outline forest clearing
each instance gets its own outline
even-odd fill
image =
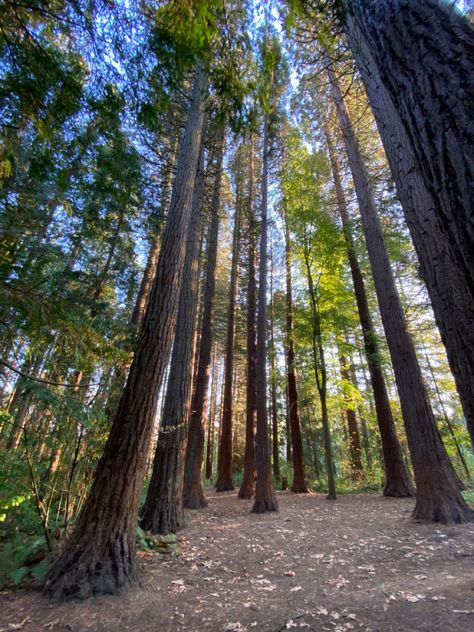
[[[250,501],[237,500],[235,493],[217,494],[209,490],[210,506],[201,512],[189,512],[189,525],[179,538],[178,555],[174,557],[149,552],[140,556],[140,585],[123,595],[57,605],[53,608],[39,594],[28,589],[1,594],[0,606],[5,614],[0,625],[1,630],[47,631],[58,632],[193,631],[239,632],[248,631],[280,632],[289,629],[324,631],[399,632],[444,630],[464,632],[471,629],[474,616],[472,570],[474,551],[474,524],[452,527],[410,523],[413,500],[388,499],[374,494],[344,495],[335,505],[320,495],[297,495],[278,491],[279,513],[250,514]]]
[[[474,7],[467,0],[0,0],[0,606],[0,630],[288,630],[474,630],[474,185]]]

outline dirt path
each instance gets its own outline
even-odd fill
[[[254,515],[249,513],[251,501],[239,501],[234,493],[216,494],[209,491],[210,507],[202,512],[188,512],[188,526],[180,537],[177,557],[169,558],[152,553],[141,556],[141,585],[118,597],[99,597],[87,601],[50,606],[36,591],[23,589],[0,594],[0,631],[107,632],[217,631],[250,630],[275,632],[295,628],[341,632],[351,630],[390,632],[419,631],[467,632],[474,629],[474,525],[449,527],[415,524],[409,521],[413,501],[388,499],[375,495],[350,495],[331,503],[322,496],[297,496],[289,492],[279,492],[280,511],[275,514]]]

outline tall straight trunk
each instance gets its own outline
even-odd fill
[[[474,132],[472,126],[472,105],[474,98],[474,30],[471,22],[442,0],[350,0],[348,15],[353,13],[384,85],[403,125],[424,184],[432,196],[434,213],[437,217],[441,228],[452,248],[453,255],[474,298],[474,193]]]
[[[314,284],[309,257],[309,253],[305,248],[304,255],[312,318],[312,337],[313,367],[315,376],[315,380],[321,406],[323,433],[324,439],[326,467],[328,480],[328,500],[335,500],[337,496],[336,491],[335,472],[331,440],[330,425],[327,404],[327,374],[324,349],[322,342],[322,336],[320,315],[318,303],[317,291]]]
[[[274,271],[273,244],[271,240],[270,255],[271,262],[270,273],[270,341],[271,375],[270,385],[271,393],[271,405],[272,447],[273,457],[272,461],[273,465],[273,474],[276,481],[280,481],[279,446],[278,414],[277,409],[277,403],[276,358],[276,353],[274,333],[274,300],[273,287]]]
[[[376,63],[356,20],[352,16],[347,23],[348,38],[366,87],[368,98],[376,120],[382,141],[396,185],[398,194],[417,254],[430,298],[437,325],[447,352],[448,359],[460,398],[473,448],[474,444],[474,329],[472,325],[474,318],[474,293],[467,283],[464,273],[453,251],[453,240],[443,227],[436,210],[436,202],[424,179],[407,132],[380,76]],[[466,146],[463,154],[469,153]]]
[[[252,498],[255,486],[255,443],[256,405],[256,231],[254,211],[254,155],[252,137],[250,143],[250,163],[247,217],[248,221],[248,270],[246,330],[247,338],[247,370],[246,393],[246,429],[244,459],[244,470],[242,482],[238,494],[238,498]]]
[[[321,474],[320,475],[319,459],[319,451],[317,442],[316,423],[316,415],[313,421],[312,419],[311,412],[312,411],[308,410],[308,428],[310,445],[312,453],[313,461],[313,470],[316,477],[319,481]]]
[[[256,399],[257,419],[256,442],[256,468],[257,472],[256,483],[255,500],[252,510],[253,514],[279,510],[272,479],[268,434],[267,403],[267,374],[266,370],[267,352],[267,269],[268,247],[268,210],[267,206],[268,186],[268,114],[265,112],[263,128],[262,183],[260,236],[260,250],[259,273],[257,331],[256,360]]]
[[[142,512],[141,527],[149,532],[164,534],[175,533],[185,527],[183,504],[183,483],[187,430],[187,424],[190,412],[198,290],[198,262],[201,208],[203,199],[203,152],[201,147],[200,167],[197,172],[193,195],[193,202],[176,324],[176,331],[158,439],[151,478]]]
[[[230,491],[234,489],[232,477],[232,400],[234,361],[235,314],[238,278],[238,268],[241,226],[241,205],[239,179],[237,179],[236,196],[236,205],[234,221],[231,271],[228,304],[224,378],[225,382],[223,408],[221,427],[221,436],[218,459],[218,477],[216,483],[216,492]]]
[[[155,416],[158,391],[168,359],[174,327],[186,247],[186,240],[191,212],[193,187],[198,165],[204,114],[206,79],[204,72],[198,67],[195,77],[193,92],[179,158],[175,183],[152,292],[126,385],[121,398],[104,451],[97,468],[91,491],[79,517],[77,525],[61,554],[47,574],[43,592],[56,599],[79,597],[84,598],[94,594],[114,593],[137,580],[137,572],[135,535],[139,498]]]
[[[296,493],[309,493],[304,468],[303,453],[303,448],[300,423],[296,379],[294,334],[293,317],[292,277],[291,272],[291,250],[290,233],[288,219],[286,212],[284,212],[283,217],[285,228],[285,256],[286,278],[286,343],[287,365],[288,396],[292,451],[293,475],[293,481],[291,490]]]
[[[205,429],[211,356],[214,334],[215,292],[215,281],[219,225],[219,215],[221,195],[221,186],[225,139],[225,129],[223,126],[218,140],[217,157],[215,164],[216,173],[210,211],[210,223],[207,242],[207,252],[206,279],[203,297],[203,309],[200,340],[199,360],[197,369],[195,390],[193,396],[186,454],[183,495],[184,507],[191,509],[199,509],[207,506],[207,502],[202,485],[202,470],[204,454],[205,434]]]
[[[346,415],[348,431],[350,462],[352,473],[355,478],[360,478],[363,473],[363,467],[361,457],[361,444],[357,421],[355,405],[353,398],[344,395],[344,407]],[[340,354],[339,359],[340,369],[342,378],[347,385],[351,385],[350,367],[346,356]]]
[[[417,489],[416,505],[413,516],[422,520],[447,523],[461,522],[474,519],[474,513],[464,501],[459,491],[455,473],[438,434],[435,420],[425,388],[412,341],[408,333],[403,312],[396,289],[392,272],[377,213],[375,201],[371,191],[367,171],[362,159],[356,137],[333,69],[329,68],[328,73],[347,152],[361,214],[368,252],[383,324],[395,374],[414,472]]]
[[[288,386],[285,390],[285,401],[286,405],[285,414],[285,424],[286,446],[286,462],[291,464],[292,460],[291,432],[290,414],[290,410],[288,394]]]
[[[210,406],[209,411],[208,428],[206,454],[205,479],[212,480],[213,466],[214,442],[215,430],[215,418],[217,402],[218,383],[217,356],[216,346],[214,346],[211,373],[212,377]]]
[[[405,497],[414,495],[414,490],[403,457],[396,430],[385,380],[379,360],[380,356],[379,347],[370,312],[364,280],[358,259],[355,246],[336,153],[330,133],[326,125],[325,132],[334,183],[337,204],[342,224],[345,242],[363,336],[365,355],[369,370],[384,458],[385,482],[383,493],[386,496]]]

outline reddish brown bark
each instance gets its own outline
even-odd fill
[[[236,197],[236,207],[235,211],[230,281],[225,355],[224,376],[225,381],[223,407],[221,426],[221,434],[218,458],[218,477],[216,483],[216,492],[230,491],[234,489],[232,477],[232,398],[234,363],[235,312],[238,280],[238,265],[240,240],[241,206],[239,180],[237,178]]]
[[[255,486],[255,435],[256,413],[256,234],[254,211],[254,167],[253,144],[251,138],[250,147],[249,197],[247,210],[248,232],[248,274],[247,297],[247,373],[246,396],[246,430],[243,477],[238,496],[240,498],[253,498]]]
[[[257,334],[256,361],[256,392],[257,421],[256,442],[256,471],[257,469],[255,501],[251,512],[260,513],[279,510],[272,480],[268,436],[267,401],[267,379],[266,370],[267,348],[267,275],[268,239],[267,201],[268,189],[268,114],[265,114],[263,129],[262,186],[260,237],[260,251],[259,274],[258,303]]]
[[[200,342],[199,358],[189,426],[184,478],[183,503],[185,508],[196,509],[206,507],[207,503],[202,483],[202,470],[204,454],[206,411],[207,407],[211,354],[214,332],[215,294],[215,279],[219,225],[219,215],[221,192],[222,171],[225,141],[225,129],[223,128],[218,142],[217,157],[214,165],[216,172],[210,211],[210,223],[207,242],[207,251],[208,255],[206,271],[206,279],[203,298],[203,309]]]
[[[183,506],[183,482],[188,418],[190,410],[198,293],[198,264],[197,259],[199,251],[200,219],[203,194],[203,161],[201,148],[201,163],[196,176],[193,195],[193,205],[187,241],[187,248],[177,316],[176,331],[159,432],[152,473],[144,505],[142,510],[141,527],[149,532],[162,534],[175,533],[185,527],[185,521]]]
[[[436,209],[437,203],[424,178],[406,129],[381,77],[373,55],[356,19],[352,17],[348,22],[347,29],[350,44],[365,84],[367,93],[387,156],[410,233],[415,247],[441,336],[447,352],[448,359],[460,398],[471,439],[471,443],[474,448],[474,329],[472,325],[474,317],[474,291],[470,288],[463,269],[456,257],[454,240],[447,233]],[[447,72],[443,64],[440,68],[440,73]],[[433,129],[433,138],[437,133]]]
[[[91,491],[80,515],[77,526],[62,552],[47,574],[44,591],[50,597],[60,599],[77,597],[84,598],[97,593],[114,593],[137,580],[137,572],[135,535],[139,499],[156,409],[158,392],[169,355],[185,256],[187,230],[191,213],[193,184],[196,175],[204,114],[206,79],[202,69],[197,69],[192,99],[178,163],[176,179],[152,292],[129,375],[112,426],[110,434],[96,472]]]
[[[333,69],[329,68],[328,73],[348,156],[360,209],[373,276],[383,324],[395,374],[417,488],[416,506],[412,517],[432,522],[455,523],[474,520],[474,512],[464,501],[459,490],[457,477],[442,444],[421,374],[413,344],[407,330],[403,312],[396,289],[367,172],[361,156],[357,140],[338,84]]]

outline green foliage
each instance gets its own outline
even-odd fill
[[[137,529],[137,546],[140,550],[147,551],[154,551],[163,554],[171,554],[176,553],[177,547],[177,538],[176,534],[171,533],[167,535],[157,535],[146,532],[138,526]]]
[[[12,540],[4,544],[0,552],[0,589],[11,583],[18,584],[25,578],[43,579],[48,566],[47,553],[47,549],[43,538],[34,537],[26,538],[23,534],[17,536]]]

